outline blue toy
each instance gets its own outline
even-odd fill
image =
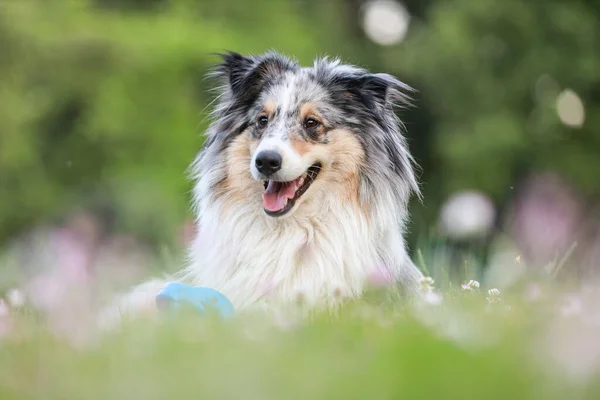
[[[156,303],[159,310],[164,312],[166,311],[179,309],[183,306],[189,306],[203,314],[215,313],[222,318],[227,318],[235,315],[235,311],[231,302],[222,294],[216,290],[204,287],[195,287],[177,282],[171,282],[164,286],[160,292],[156,295]]]

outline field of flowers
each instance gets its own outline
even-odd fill
[[[349,303],[334,314],[315,314],[301,321],[292,319],[293,311],[301,311],[301,303],[290,312],[290,319],[283,327],[273,328],[256,315],[240,315],[233,320],[223,322],[184,313],[154,320],[127,320],[119,330],[99,335],[82,320],[77,324],[65,317],[66,329],[30,309],[23,294],[19,290],[6,291],[0,304],[0,399],[172,399],[176,398],[231,399],[390,399],[394,398],[425,399],[598,399],[600,394],[600,313],[597,309],[598,295],[594,288],[561,289],[542,281],[531,281],[505,293],[472,280],[458,287],[437,288],[432,278],[422,281],[422,299],[406,303],[393,288],[371,288],[362,300]]]

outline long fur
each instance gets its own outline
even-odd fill
[[[416,294],[422,275],[409,258],[403,236],[408,215],[407,207],[410,194],[420,194],[410,153],[394,108],[408,105],[410,88],[388,74],[373,74],[356,67],[342,64],[340,60],[319,59],[310,67],[302,67],[294,60],[273,52],[257,56],[244,56],[231,52],[221,56],[222,61],[209,76],[219,80],[217,103],[212,114],[212,122],[206,133],[205,145],[191,166],[192,175],[196,182],[193,194],[193,207],[196,217],[197,235],[190,247],[187,267],[173,278],[190,284],[211,287],[224,293],[240,311],[264,304],[287,304],[301,298],[311,306],[330,306],[338,303],[340,299],[360,297],[369,275],[377,270],[387,274],[410,294]],[[267,215],[263,209],[262,196],[264,189],[260,175],[252,166],[258,150],[272,143],[282,150],[289,175],[317,160],[322,166],[316,179],[288,216],[278,218]],[[153,306],[154,298],[163,281],[154,281],[140,286],[119,301],[120,312]],[[320,132],[302,128],[301,115],[308,106],[323,118]],[[269,108],[272,123],[263,131],[256,127],[256,115]]]

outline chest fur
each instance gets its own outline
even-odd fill
[[[201,222],[201,229],[192,247],[191,264],[187,270],[188,280],[195,284],[211,287],[224,292],[239,308],[267,298],[273,298],[279,301],[295,301],[299,296],[308,302],[319,302],[331,296],[356,296],[360,294],[366,275],[377,262],[379,251],[377,242],[364,219],[355,213],[328,218],[310,218],[279,221],[267,219],[263,216],[241,211],[220,221],[206,218]]]

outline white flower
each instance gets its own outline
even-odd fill
[[[423,277],[420,281],[420,287],[422,292],[425,293],[431,292],[433,289],[434,279],[430,277]]]
[[[475,289],[479,289],[480,285],[478,281],[472,280],[470,280],[470,281],[466,283],[461,285],[461,289],[465,291],[471,291]]]
[[[7,300],[11,307],[18,308],[23,306],[25,302],[25,297],[23,293],[23,292],[18,289],[15,288],[8,291],[6,295]]]
[[[488,290],[488,297],[486,297],[486,300],[489,302],[487,303],[494,304],[499,302],[502,300],[500,296],[500,292],[497,288],[493,288]]]
[[[423,277],[420,282],[421,284],[422,285],[433,286],[434,282],[435,282],[433,278],[429,277]]]
[[[480,286],[479,282],[475,280],[470,280],[468,283],[468,284],[471,288],[478,289]]]

